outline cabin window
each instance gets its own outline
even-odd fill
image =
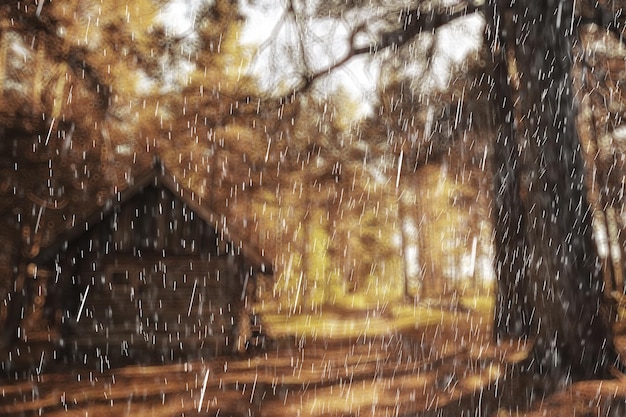
[[[119,285],[136,287],[139,283],[140,279],[139,279],[142,274],[137,265],[127,264],[118,264],[116,265],[107,266],[105,274],[106,278],[106,282],[114,286],[119,286]]]

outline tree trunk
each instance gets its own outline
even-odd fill
[[[492,47],[493,71],[492,79],[494,95],[494,124],[500,127],[493,147],[494,215],[495,269],[497,280],[496,300],[494,314],[494,336],[498,339],[505,337],[517,337],[529,335],[530,309],[527,296],[527,278],[525,258],[526,243],[525,238],[526,220],[520,194],[520,167],[518,159],[518,141],[516,135],[512,87],[511,89],[507,53],[512,48],[511,41],[503,34],[513,23],[509,13],[500,13],[499,4],[503,1],[497,1],[490,7],[487,16],[490,28],[503,27],[500,33],[487,32],[487,40]]]
[[[606,317],[599,258],[592,236],[592,217],[583,175],[583,160],[575,122],[576,118],[572,84],[573,0],[548,0],[541,2],[519,0],[510,6],[515,14],[515,58],[520,78],[518,118],[523,121],[524,152],[527,152],[530,180],[526,203],[530,285],[534,317],[533,323],[536,339],[528,364],[549,390],[574,380],[608,377],[610,367],[617,359],[611,326]]]

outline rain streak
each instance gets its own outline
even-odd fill
[[[622,89],[626,79],[626,2],[619,0],[457,0],[381,1],[214,0],[56,1],[37,0],[0,3],[0,416],[116,415],[273,417],[278,416],[621,416],[626,414],[626,220],[624,192],[626,181],[626,101]]]

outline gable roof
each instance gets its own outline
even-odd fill
[[[169,191],[183,202],[205,222],[214,228],[221,240],[233,242],[244,257],[246,263],[256,271],[264,273],[272,273],[272,264],[254,244],[243,238],[243,234],[229,225],[226,216],[217,213],[209,208],[202,202],[202,198],[191,191],[183,187],[176,177],[168,172],[157,158],[151,168],[133,177],[129,182],[129,186],[123,189],[116,189],[112,196],[106,200],[100,209],[89,214],[82,222],[55,236],[52,243],[46,247],[41,247],[39,253],[33,260],[41,260],[50,259],[58,253],[64,243],[76,239],[101,221],[117,207],[121,206],[146,187],[150,186],[163,187]]]

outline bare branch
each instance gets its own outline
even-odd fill
[[[457,19],[482,10],[484,6],[484,3],[476,4],[463,4],[452,7],[438,8],[426,11],[415,9],[403,11],[400,16],[402,27],[390,32],[386,32],[382,36],[380,44],[376,45],[377,49],[382,49],[390,47],[398,47],[404,45],[418,35],[425,32],[433,33],[439,28],[452,22]]]
[[[577,20],[577,26],[586,25],[595,25],[606,30],[608,33],[612,33],[622,44],[626,46],[626,40],[624,36],[624,32],[626,28],[626,23],[624,13],[621,8],[616,11],[611,11],[606,8],[609,7],[595,2],[596,1],[587,0],[581,14]]]
[[[365,45],[359,44],[356,39],[361,35],[367,34],[367,23],[361,23],[352,30],[348,39],[349,48],[343,56],[331,64],[319,70],[312,72],[307,69],[300,79],[292,88],[288,95],[281,98],[280,102],[290,102],[298,92],[308,91],[316,80],[343,66],[356,56],[375,53],[382,50],[400,47],[423,33],[432,34],[438,29],[452,22],[457,19],[482,10],[485,4],[481,2],[458,5],[453,7],[437,8],[426,11],[419,9],[406,10],[401,12],[398,22],[402,26],[381,34],[378,41]],[[290,11],[293,12],[293,6],[290,6]],[[300,48],[305,48],[301,43]]]

